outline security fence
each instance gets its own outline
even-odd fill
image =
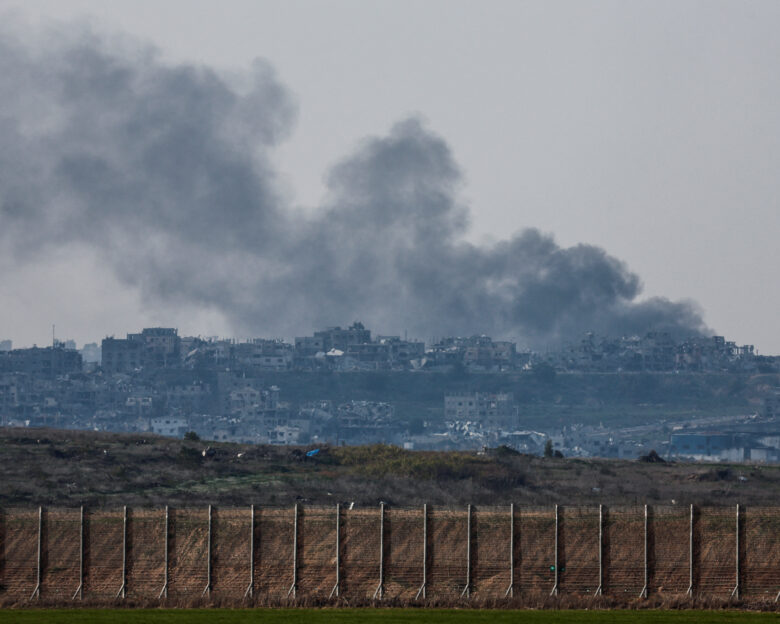
[[[777,600],[780,595],[780,508],[665,506],[615,507],[535,507],[399,508],[381,505],[377,508],[357,509],[338,507],[245,508],[153,509],[7,509],[0,511],[0,601],[7,603],[42,600],[49,602],[137,600],[214,600],[262,604],[287,600],[432,601],[442,604],[478,599],[499,601],[525,595],[609,596],[636,599],[660,595]]]

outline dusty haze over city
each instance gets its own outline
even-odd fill
[[[588,330],[617,334],[663,329],[680,335],[715,332],[768,353],[780,352],[776,329],[780,164],[779,4],[773,2],[547,3],[414,3],[128,2],[0,0],[0,301],[0,334],[18,346],[49,342],[53,322],[60,337],[86,342],[152,325],[178,326],[182,334],[290,337],[359,318],[382,332],[419,336],[482,332],[535,347],[571,340]]]

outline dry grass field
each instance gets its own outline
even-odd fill
[[[184,441],[144,434],[113,434],[73,431],[0,429],[0,507],[42,505],[105,507],[128,505],[135,507],[213,505],[230,506],[263,505],[288,506],[297,502],[320,505],[354,502],[356,506],[375,506],[382,500],[394,505],[415,506],[425,503],[442,506],[523,504],[527,505],[633,505],[646,503],[656,505],[730,505],[734,504],[775,505],[780,498],[780,467],[752,465],[650,464],[625,460],[547,459],[498,450],[489,453],[408,451],[389,446],[324,448],[315,458],[300,459],[302,454],[289,447]],[[204,458],[203,451],[209,446],[214,452]]]
[[[178,440],[153,436],[45,430],[0,430],[0,533],[4,605],[29,606],[36,573],[37,506],[44,506],[41,606],[69,604],[78,581],[79,505],[87,509],[84,606],[112,605],[122,580],[122,505],[128,505],[128,606],[326,606],[371,606],[377,585],[379,500],[386,502],[384,584],[387,606],[429,606],[540,607],[730,607],[772,609],[780,581],[780,513],[773,506],[780,497],[780,468],[754,465],[649,464],[636,461],[549,459],[521,455],[504,448],[483,452],[413,452],[387,446],[324,448],[311,460],[298,449]],[[508,503],[516,503],[515,581],[522,595],[507,601]],[[684,596],[688,583],[688,503],[696,504],[696,601]],[[642,503],[650,504],[651,599],[638,599],[643,583]],[[248,579],[249,504],[257,506],[254,575],[259,592],[253,601],[241,601]],[[415,600],[422,573],[422,502],[428,503],[428,600]],[[341,598],[329,600],[334,581],[335,502],[341,503]],[[734,583],[734,507],[743,504],[740,531],[741,600],[730,599]],[[561,504],[559,540],[561,599],[549,599],[555,553],[553,504]],[[301,509],[297,538],[299,599],[289,602],[294,503]],[[463,603],[467,532],[465,504],[473,504],[471,565],[473,596]],[[169,600],[157,600],[163,582],[164,505],[170,505]],[[605,598],[592,595],[598,584],[598,503],[605,504],[603,557]],[[214,505],[212,552],[207,551],[207,505]],[[212,593],[206,600],[200,599],[212,561]]]

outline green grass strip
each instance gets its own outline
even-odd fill
[[[49,609],[0,610],[0,623],[7,624],[53,623],[58,624],[104,624],[120,622],[124,624],[257,624],[360,624],[364,623],[391,624],[435,623],[545,624],[625,623],[678,624],[697,623],[778,622],[780,618],[777,613],[750,613],[738,611],[705,611],[687,610],[671,611],[649,610],[564,610],[510,610],[348,609],[319,609]]]

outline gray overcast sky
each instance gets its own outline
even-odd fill
[[[321,202],[327,168],[355,148],[363,136],[385,133],[398,120],[416,112],[448,142],[467,179],[462,193],[471,210],[471,241],[491,241],[528,226],[552,233],[563,247],[583,242],[601,245],[642,277],[646,294],[698,301],[709,327],[740,343],[755,343],[763,353],[780,353],[778,330],[780,247],[780,2],[659,2],[505,2],[227,1],[0,0],[0,10],[35,26],[50,20],[87,20],[100,32],[126,33],[153,42],[170,61],[200,62],[229,70],[244,70],[256,56],[268,60],[297,99],[299,111],[294,133],[274,154],[294,203],[309,208]],[[229,327],[219,313],[145,309],[137,294],[122,284],[95,258],[63,248],[0,278],[0,338],[10,337],[19,345],[47,341],[52,322],[58,323],[58,334],[81,342],[130,331],[150,323],[178,324],[185,333],[229,333]]]

